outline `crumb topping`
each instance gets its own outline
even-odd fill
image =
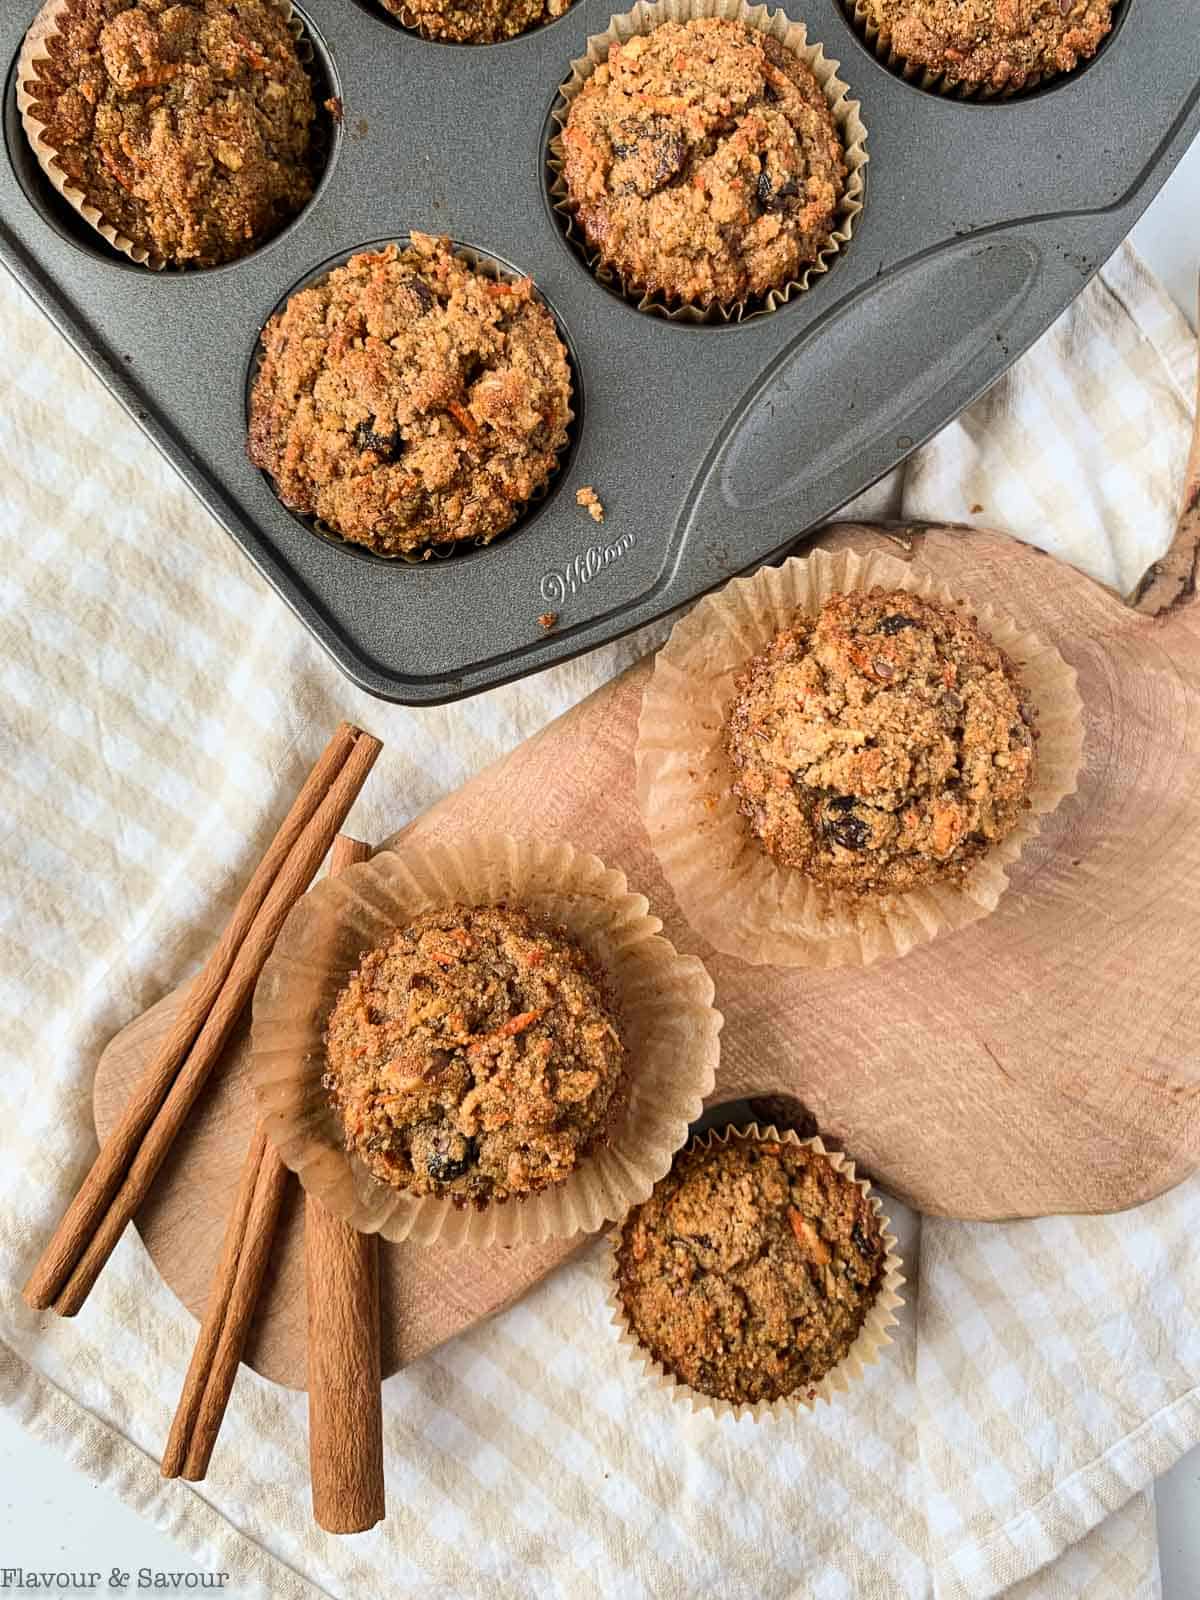
[[[425,913],[366,956],[331,1011],[327,1032],[327,1089],[344,1128],[346,1143],[378,1180],[416,1195],[446,1195],[477,1206],[535,1192],[563,1181],[604,1134],[621,1096],[625,1054],[603,972],[562,929],[548,926],[516,908],[458,906]]]
[[[752,661],[739,679],[726,726],[726,746],[734,771],[733,792],[757,839],[773,858],[836,890],[863,894],[901,892],[922,883],[964,876],[984,852],[1009,834],[1027,808],[1035,770],[1035,719],[1032,704],[1007,656],[965,615],[902,590],[833,595],[815,619],[799,618]]]
[[[810,1387],[836,1366],[850,1350],[879,1291],[886,1254],[877,1215],[862,1190],[817,1151],[787,1143],[733,1139],[728,1145],[683,1152],[646,1202],[632,1212],[623,1226],[617,1257],[618,1294],[632,1329],[645,1347],[668,1370],[699,1392],[737,1404],[775,1400]]]
[[[312,86],[283,11],[269,0],[71,0],[29,87],[36,116],[65,173],[107,222],[152,255],[177,265],[213,265],[240,257],[278,231],[310,199],[314,184],[312,137],[315,110]]]
[[[567,355],[550,312],[539,302],[529,278],[514,283],[488,277],[454,255],[449,241],[414,233],[410,247],[357,255],[320,282],[296,293],[263,332],[263,361],[251,399],[249,449],[253,462],[272,475],[285,505],[321,520],[343,538],[391,556],[464,541],[485,544],[513,525],[523,507],[547,482],[567,441],[571,386]]]
[[[416,28],[427,38],[470,44],[488,44],[507,40],[564,15],[572,0],[381,0],[388,10]]]
[[[945,76],[949,84],[984,85],[996,90],[1020,90],[1029,80],[1074,70],[1082,60],[1092,56],[1112,27],[1112,0],[864,0],[870,23],[890,36],[896,53],[906,60]]]
[[[822,90],[809,68],[776,40],[739,22],[713,18],[666,24],[614,46],[571,104],[563,136],[565,181],[576,218],[590,246],[632,287],[686,304],[735,303],[787,285],[829,244],[846,181],[844,149]]]

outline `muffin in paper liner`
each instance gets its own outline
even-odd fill
[[[641,1341],[630,1324],[620,1296],[618,1277],[618,1254],[624,1231],[620,1226],[609,1235],[606,1269],[606,1301],[619,1344],[628,1349],[645,1377],[674,1402],[686,1406],[694,1415],[709,1411],[715,1418],[751,1416],[755,1421],[792,1415],[801,1409],[813,1410],[822,1399],[828,1404],[863,1376],[865,1368],[878,1362],[882,1348],[892,1343],[889,1330],[899,1323],[895,1313],[904,1303],[899,1291],[905,1281],[896,1240],[879,1198],[865,1179],[856,1176],[854,1163],[840,1152],[827,1149],[819,1135],[801,1140],[795,1132],[753,1123],[744,1128],[731,1127],[695,1137],[686,1148],[690,1151],[726,1146],[731,1140],[768,1142],[814,1149],[863,1191],[878,1219],[886,1254],[879,1288],[856,1338],[846,1355],[817,1383],[771,1401],[735,1403],[695,1389],[662,1364]]]
[[[677,955],[643,896],[629,892],[625,875],[567,844],[522,840],[498,833],[455,842],[402,844],[316,884],[296,905],[284,925],[255,992],[250,1043],[251,1070],[261,1114],[284,1163],[298,1175],[305,1190],[353,1227],[398,1241],[457,1246],[511,1246],[597,1230],[643,1199],[667,1170],[714,1083],[722,1018],[713,1007],[714,986],[699,959]],[[342,1131],[322,1082],[326,1064],[324,1034],[329,1012],[362,957],[423,910],[456,903],[517,906],[560,925],[605,969],[628,1050],[626,1093],[607,1134],[562,1184],[475,1210],[443,1196],[415,1197],[379,1182],[345,1149]]]
[[[85,194],[73,184],[58,163],[56,150],[48,141],[46,127],[35,114],[36,99],[27,86],[38,81],[38,61],[47,57],[49,40],[57,34],[59,20],[69,8],[73,0],[46,0],[24,37],[18,59],[15,88],[18,109],[24,129],[39,166],[57,193],[113,248],[138,265],[158,273],[170,264],[162,257],[138,245],[107,220]],[[311,67],[315,54],[290,0],[269,0],[285,17],[296,41],[298,58],[307,69]],[[270,240],[259,240],[247,254]],[[319,117],[312,126],[315,139],[319,125]]]
[[[618,292],[639,310],[675,321],[699,323],[738,322],[772,312],[808,288],[814,278],[828,271],[833,260],[849,241],[864,202],[867,134],[858,101],[850,99],[849,86],[838,77],[839,63],[826,57],[822,45],[809,43],[806,25],[764,5],[751,6],[737,0],[641,0],[631,11],[613,17],[606,33],[589,37],[586,55],[571,62],[571,75],[559,88],[559,100],[550,114],[557,129],[549,144],[550,199],[570,242],[600,282]],[[757,31],[769,34],[808,66],[823,90],[845,148],[847,180],[838,211],[838,223],[826,247],[800,277],[758,298],[729,303],[713,302],[708,305],[670,303],[657,291],[649,293],[626,281],[593,250],[576,225],[565,180],[562,137],[571,103],[607,56],[610,45],[649,33],[665,22],[682,22],[713,17],[740,22]]]
[[[474,540],[422,546],[417,549],[391,554],[348,540],[322,518],[308,516],[288,506],[280,497],[272,474],[261,468],[273,492],[289,512],[324,541],[368,561],[421,565],[430,560],[445,561],[467,552],[490,547],[516,534],[532,511],[546,501],[572,452],[577,438],[578,417],[571,403],[576,399],[578,378],[574,353],[566,337],[563,324],[531,276],[480,250],[450,239],[453,257],[480,275],[495,281],[519,282],[529,275],[538,302],[552,318],[565,352],[569,381],[565,442],[555,453],[555,462],[543,483],[523,502],[517,504],[514,522],[485,542]],[[402,251],[410,245],[412,234],[398,233],[390,240],[365,243],[348,250],[317,275],[294,286],[277,306],[260,332],[253,360],[254,383],[260,373],[264,356],[263,335],[271,320],[282,314],[293,296],[322,282],[336,268],[347,264],[354,256],[393,244]],[[249,422],[250,394],[247,398],[247,427]]]
[[[1075,675],[1054,647],[988,605],[972,609],[982,630],[1012,658],[1038,712],[1038,761],[1028,809],[1012,832],[984,855],[961,882],[922,885],[902,894],[855,898],[815,884],[800,871],[777,863],[762,847],[737,807],[722,732],[739,673],[798,614],[815,615],[831,594],[884,586],[956,606],[965,602],[922,569],[881,553],[816,552],[731,582],[679,621],[656,660],[640,713],[636,758],[638,801],[655,852],[688,924],[717,950],[753,964],[819,968],[861,966],[901,956],[947,931],[965,927],[994,911],[1008,883],[1006,867],[1016,860],[1044,817],[1076,790],[1083,740],[1083,716]]]
[[[1055,72],[1034,74],[1026,78],[1019,87],[994,87],[988,84],[949,80],[945,74],[906,59],[894,47],[891,34],[885,29],[880,29],[871,19],[862,0],[842,0],[856,30],[877,59],[893,73],[922,90],[952,99],[986,102],[1014,99],[1031,93],[1046,84],[1055,84],[1069,78],[1091,60],[1111,35],[1111,31],[1100,42],[1092,56],[1082,59],[1072,72]],[[1124,0],[1114,0],[1112,28],[1116,27]]]
[[[420,17],[402,0],[379,0],[380,8],[400,25],[420,38],[430,42],[460,45],[470,48],[487,48],[490,44],[505,43],[534,34],[560,20],[568,13],[575,0],[565,0],[564,7],[561,13],[531,23],[519,32],[497,40],[467,39],[448,38],[423,26]]]

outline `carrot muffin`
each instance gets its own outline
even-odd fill
[[[328,1025],[326,1086],[343,1125],[347,1147],[382,1182],[417,1196],[445,1196],[478,1206],[532,1193],[563,1181],[603,1136],[621,1095],[625,1054],[602,972],[567,935],[514,908],[456,906],[425,913],[364,959],[332,1010]]]
[[[69,0],[34,78],[27,81],[32,116],[45,125],[44,139],[56,152],[58,165],[105,221],[151,256],[173,265],[211,266],[241,257],[278,231],[309,200],[314,187],[314,93],[284,12],[269,0]]]
[[[570,6],[572,0],[382,0],[385,7],[429,39],[471,44],[490,44],[510,39],[562,16]]]
[[[617,1294],[630,1330],[663,1367],[698,1392],[736,1404],[773,1401],[810,1388],[842,1361],[855,1341],[882,1284],[886,1254],[878,1217],[861,1189],[815,1149],[765,1140],[734,1140],[727,1144],[684,1151],[647,1201],[632,1211],[622,1227],[616,1262]]]
[[[1015,91],[1042,78],[1074,70],[1080,61],[1092,56],[1112,27],[1113,0],[860,0],[865,19],[904,60],[943,77],[949,86]]]
[[[487,543],[512,525],[524,504],[546,483],[567,440],[571,385],[567,356],[554,322],[527,279],[515,283],[488,278],[452,254],[450,241],[414,233],[410,247],[357,255],[320,282],[296,293],[263,332],[263,361],[250,401],[249,456],[270,474],[286,506],[319,519],[343,538],[390,556],[466,541]]]
[[[735,303],[782,288],[811,265],[830,242],[847,177],[844,149],[820,85],[807,66],[774,39],[739,22],[715,18],[663,24],[650,34],[616,44],[572,102],[563,133],[564,177],[571,208],[590,248],[634,290],[690,304]]]
[[[725,729],[726,748],[734,769],[733,792],[758,841],[772,857],[832,889],[853,894],[886,894],[938,880],[962,878],[982,854],[1010,833],[1027,806],[1035,769],[1035,719],[1031,703],[1009,658],[958,611],[907,592],[876,590],[831,596],[815,619],[801,617],[780,633],[739,678]]]

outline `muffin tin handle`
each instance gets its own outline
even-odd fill
[[[1037,242],[1019,231],[960,240],[931,255],[921,255],[872,280],[826,319],[794,340],[746,395],[720,436],[697,480],[685,516],[691,536],[718,527],[727,541],[741,522],[760,531],[764,522],[779,532],[781,544],[846,499],[846,483],[879,477],[940,425],[936,396],[947,387],[982,390],[994,376],[996,343],[1007,349],[1018,336],[1023,309],[1041,274],[1052,266]]]

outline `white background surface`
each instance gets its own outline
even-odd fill
[[[8,1416],[0,1412],[0,1567],[100,1570],[106,1579],[113,1566],[132,1571],[143,1566],[169,1571],[194,1570],[187,1556],[106,1491],[69,1468],[51,1449],[29,1438]],[[1193,323],[1196,319],[1198,271],[1200,267],[1200,141],[1185,158],[1133,234],[1134,241]],[[1182,1460],[1157,1488],[1164,1600],[1200,1600],[1200,1448]],[[234,1584],[222,1591],[229,1597],[238,1594]]]

